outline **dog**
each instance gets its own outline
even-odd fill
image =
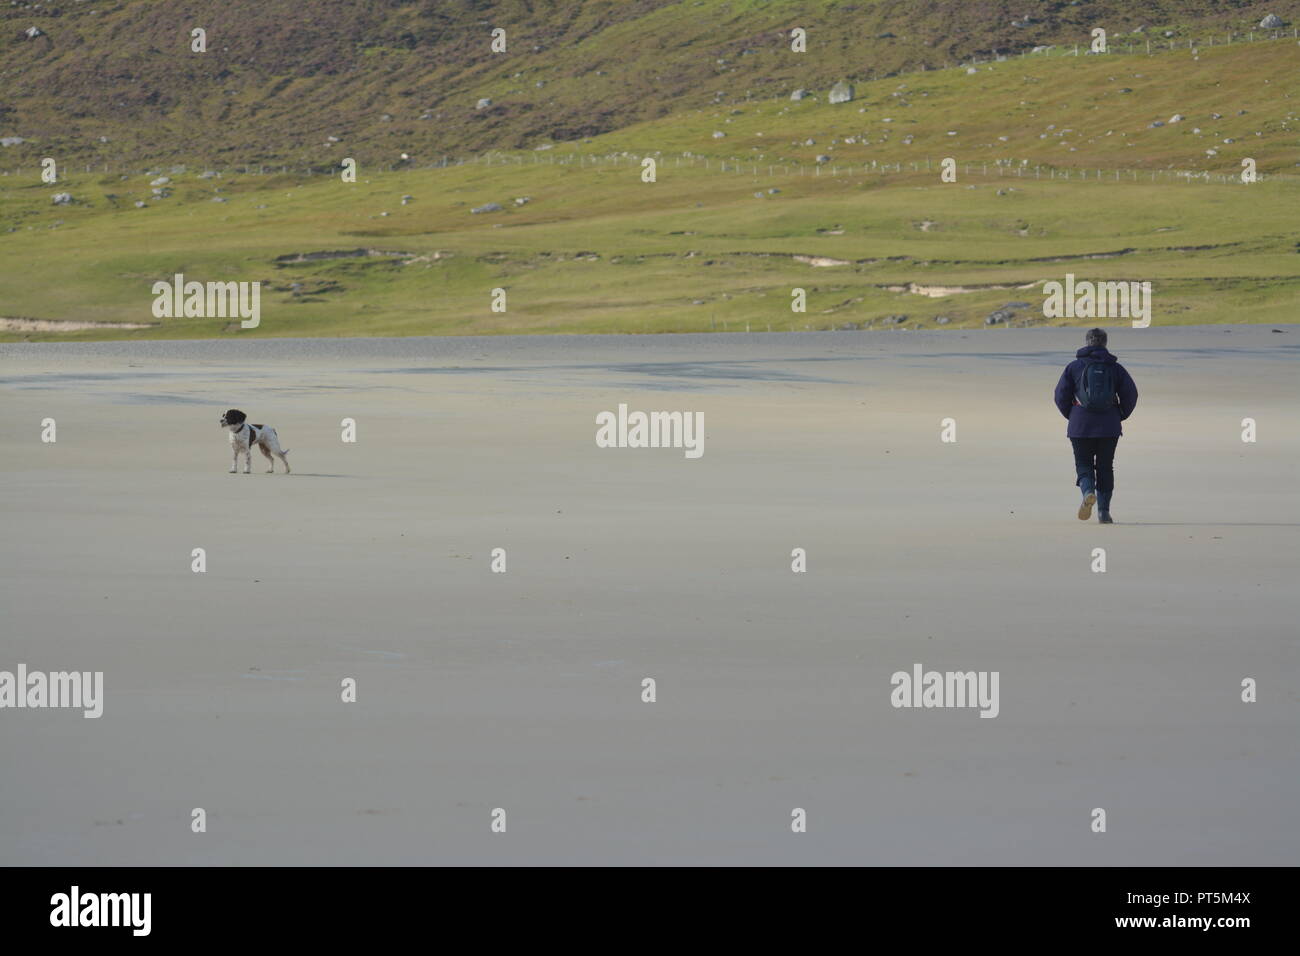
[[[230,409],[221,418],[218,424],[229,429],[230,433],[229,440],[233,449],[234,459],[229,473],[237,473],[240,455],[245,455],[245,474],[251,473],[251,454],[253,446],[257,446],[270,463],[267,474],[274,473],[275,456],[279,458],[284,465],[286,475],[292,472],[286,457],[289,450],[280,448],[275,428],[259,424],[248,423],[246,414],[237,409]]]

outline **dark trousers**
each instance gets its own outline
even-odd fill
[[[1094,438],[1070,438],[1073,448],[1077,476],[1076,485],[1083,489],[1090,488],[1106,496],[1107,502],[1114,487],[1113,462],[1119,436]]]

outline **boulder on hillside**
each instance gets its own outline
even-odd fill
[[[854,86],[846,81],[840,81],[833,86],[830,91],[828,97],[829,103],[834,104],[852,101],[854,97]]]
[[[796,101],[804,99],[809,95],[805,89],[797,89],[792,92],[789,100]]]
[[[1281,18],[1274,14],[1267,14],[1260,22],[1259,26],[1264,29],[1275,29],[1283,27],[1285,23]]]
[[[44,32],[37,27],[33,26],[24,31],[24,36],[29,39],[37,38],[45,34]]]
[[[481,206],[472,208],[471,211],[472,214],[477,214],[501,211],[503,207],[498,203],[492,201]]]
[[[491,98],[486,97],[478,99],[476,106],[476,110],[480,110],[485,109],[491,106],[492,102]]]
[[[53,204],[60,205],[72,204],[73,198],[71,194],[67,192],[62,192],[54,195],[52,199]]]

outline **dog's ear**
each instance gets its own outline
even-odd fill
[[[246,418],[246,414],[237,409],[231,409],[226,412],[225,418],[229,424],[240,424],[244,422]]]

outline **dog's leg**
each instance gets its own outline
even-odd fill
[[[234,474],[238,472],[239,452],[239,446],[232,441],[233,460],[231,468],[229,469],[229,473]]]
[[[244,474],[251,474],[251,458],[252,446],[250,445],[246,446],[244,450],[245,458],[245,463]]]
[[[274,459],[265,442],[263,442],[258,444],[259,449],[267,460],[270,466],[267,470],[268,474],[274,474]]]
[[[279,458],[284,465],[286,475],[292,472],[287,460],[288,449],[281,449],[278,440],[278,436],[274,429],[272,428],[266,430],[266,444],[272,454]]]

